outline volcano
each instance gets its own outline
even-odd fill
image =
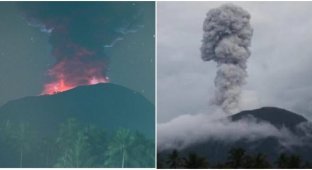
[[[257,109],[248,111],[243,111],[237,114],[230,116],[231,121],[237,121],[247,117],[251,116],[259,120],[260,121],[264,121],[268,122],[278,128],[286,127],[289,129],[293,130],[301,123],[309,121],[304,117],[298,114],[289,111],[284,109],[273,107],[265,107]]]
[[[67,163],[71,160],[82,163],[79,166],[88,167],[104,167],[113,166],[119,167],[119,164],[116,165],[104,164],[105,160],[110,158],[109,154],[114,153],[109,150],[113,143],[113,139],[119,134],[123,132],[129,134],[131,132],[138,134],[134,138],[141,143],[141,147],[154,150],[155,120],[154,105],[143,96],[137,92],[115,84],[107,83],[94,84],[96,85],[81,86],[62,92],[51,95],[31,96],[11,101],[7,103],[0,108],[0,129],[1,133],[0,144],[0,167],[57,167],[65,159],[65,164],[61,164],[60,167],[77,167]],[[145,153],[136,151],[138,156],[132,156],[134,160],[150,161],[150,158]],[[146,164],[142,164],[130,165],[136,167],[151,167],[155,163]],[[65,155],[66,159],[62,156]]]
[[[293,137],[303,142],[299,145],[286,145],[282,143],[282,141],[277,138],[272,136],[260,138],[256,140],[249,140],[244,138],[234,141],[231,140],[227,141],[215,139],[208,139],[196,142],[181,149],[178,149],[180,155],[186,157],[189,153],[194,153],[207,159],[210,163],[215,165],[226,160],[228,156],[229,151],[234,148],[241,148],[245,150],[247,154],[255,154],[260,153],[265,155],[272,164],[274,164],[280,154],[284,153],[288,154],[292,154],[300,156],[302,160],[312,162],[311,155],[312,150],[311,139],[311,125],[309,131],[302,131],[301,126],[307,124],[312,124],[309,120],[298,114],[281,108],[273,107],[264,107],[259,109],[243,111],[225,118],[234,122],[251,118],[257,122],[265,122],[270,124],[279,129],[283,128],[288,130],[292,133]],[[172,148],[160,151],[159,152],[159,159],[163,160],[169,157],[167,155],[173,152],[171,151],[178,148]]]
[[[143,96],[137,92],[115,84],[109,83],[100,83],[95,85],[82,86],[63,92],[52,95],[32,96],[19,99],[8,102],[0,108],[0,119],[2,123],[6,121],[31,124],[43,136],[50,136],[56,134],[60,124],[69,119],[75,119],[82,123],[87,125],[91,124],[101,128],[106,128],[109,132],[119,128],[125,128],[139,132],[150,138],[154,138],[155,132],[155,122],[154,105]]]

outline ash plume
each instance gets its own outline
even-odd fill
[[[253,31],[249,22],[250,18],[250,14],[240,7],[231,4],[227,4],[209,11],[203,24],[203,32],[204,30],[201,49],[201,58],[205,61],[216,61],[218,69],[215,81],[216,90],[214,100],[213,98],[212,103],[222,107],[223,111],[227,113],[233,113],[239,111],[240,103],[241,88],[245,83],[245,78],[247,77],[246,66],[247,59],[250,57],[250,51],[248,48],[251,43],[251,39]]]
[[[66,90],[76,86],[108,81],[107,72],[109,57],[105,55],[105,49],[107,46],[111,47],[116,44],[115,42],[121,40],[123,36],[138,29],[141,17],[139,7],[140,3],[130,2],[19,2],[17,4],[23,15],[30,25],[37,27],[42,31],[49,33],[49,42],[52,47],[52,54],[55,58],[56,62],[48,72],[50,79],[50,83],[46,84],[43,93],[53,93],[53,91]]]

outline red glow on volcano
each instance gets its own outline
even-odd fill
[[[78,86],[85,85],[91,85],[101,83],[105,83],[109,82],[109,79],[103,74],[104,64],[105,63],[93,63],[95,62],[87,63],[82,62],[79,60],[72,59],[70,60],[64,60],[55,65],[52,69],[50,69],[48,73],[53,79],[54,80],[44,85],[44,88],[41,94],[43,95],[46,94],[50,94],[48,95],[54,94],[72,89]]]
[[[69,82],[66,82],[65,79],[60,76],[61,78],[56,81],[49,83],[45,85],[44,84],[44,89],[42,93],[44,96],[44,94],[48,94],[50,95],[65,91],[69,90],[81,85],[91,85],[101,83],[105,83],[109,82],[108,78],[98,77],[92,77],[86,82],[88,83],[78,84],[73,84]]]
[[[81,84],[77,85],[66,83],[65,83],[64,79],[60,79],[57,81],[44,85],[44,89],[42,93],[43,94],[48,94],[50,95],[65,91],[72,89],[80,85],[91,85],[101,83],[105,83],[109,82],[107,78],[100,78],[92,77],[88,82],[87,84]]]
[[[43,90],[42,94],[54,94],[68,90],[69,90],[75,87],[76,86],[65,84],[64,79],[60,79],[60,80],[55,82],[49,83],[44,86],[44,90]]]

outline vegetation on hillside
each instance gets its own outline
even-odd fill
[[[209,162],[209,158],[197,155],[196,153],[190,153],[183,156],[175,149],[165,156],[157,155],[157,168],[160,169],[206,169],[210,168],[215,169],[271,169],[275,168],[282,169],[311,169],[312,167],[310,163],[302,160],[299,155],[288,154],[284,153],[280,154],[276,161],[269,161],[265,155],[261,153],[251,154],[247,154],[245,150],[241,148],[232,148],[228,153],[227,159],[223,162],[215,163]]]
[[[114,167],[118,168],[139,167],[155,167],[155,161],[154,157],[155,153],[154,140],[148,139],[141,133],[122,128],[112,132],[107,132],[106,129],[101,129],[91,125],[82,125],[74,119],[69,119],[60,126],[59,131],[55,137],[39,137],[37,131],[31,127],[31,124],[6,121],[0,125],[0,167],[60,167],[64,168],[99,167]]]

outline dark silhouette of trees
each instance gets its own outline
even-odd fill
[[[183,163],[183,167],[187,169],[203,169],[208,168],[208,161],[203,157],[201,157],[194,153],[190,153],[187,157],[182,160],[184,160]]]
[[[293,155],[295,154],[288,155],[284,153],[281,153],[276,162],[278,168],[283,169],[294,169],[301,168],[305,167],[303,166],[303,162],[299,156],[297,155]],[[307,166],[309,166],[309,163],[304,164]]]
[[[245,150],[241,148],[234,148],[229,151],[229,153],[228,158],[226,163],[226,167],[237,168],[235,169],[239,168],[243,168],[246,163],[247,155],[245,154]]]
[[[158,152],[157,154],[157,167],[158,169],[162,169],[165,168],[164,161],[160,154]]]
[[[95,127],[91,125],[85,125],[78,122],[74,119],[69,119],[59,127],[59,132],[55,131],[54,135],[44,135],[35,131],[33,126],[24,122],[10,121],[0,121],[0,167],[45,167],[78,168],[82,167],[86,168],[101,167],[133,167],[137,168],[150,167],[155,167],[155,143],[153,139],[147,139],[144,135],[129,129],[119,129],[108,133],[103,129]],[[116,163],[116,165],[108,164],[104,163]]]
[[[174,169],[181,168],[183,163],[182,164],[182,159],[180,157],[179,153],[175,148],[168,156],[168,158],[166,162],[169,166],[169,168]]]
[[[269,162],[267,160],[265,155],[260,153],[255,154],[257,155],[248,155],[246,156],[245,165],[242,167],[249,169],[267,169],[271,168],[271,166]]]
[[[283,154],[280,154],[276,162],[278,168],[283,169],[287,168],[287,166],[288,162],[287,164],[288,159],[287,155],[285,153],[281,153]]]
[[[176,168],[195,169],[199,168],[204,169],[210,168],[225,169],[239,169],[237,168],[244,169],[268,169],[272,168],[287,169],[297,169],[302,168],[306,169],[311,168],[310,162],[306,162],[301,159],[298,155],[281,153],[277,158],[276,161],[270,160],[267,159],[266,155],[259,153],[247,153],[244,149],[240,148],[233,148],[229,150],[227,159],[223,162],[217,162],[213,165],[211,161],[208,165],[208,158],[199,156],[195,153],[190,153],[185,157],[181,156],[177,150],[174,150],[168,154],[167,154],[166,158],[163,154],[157,154],[157,168],[167,168],[174,169]]]

